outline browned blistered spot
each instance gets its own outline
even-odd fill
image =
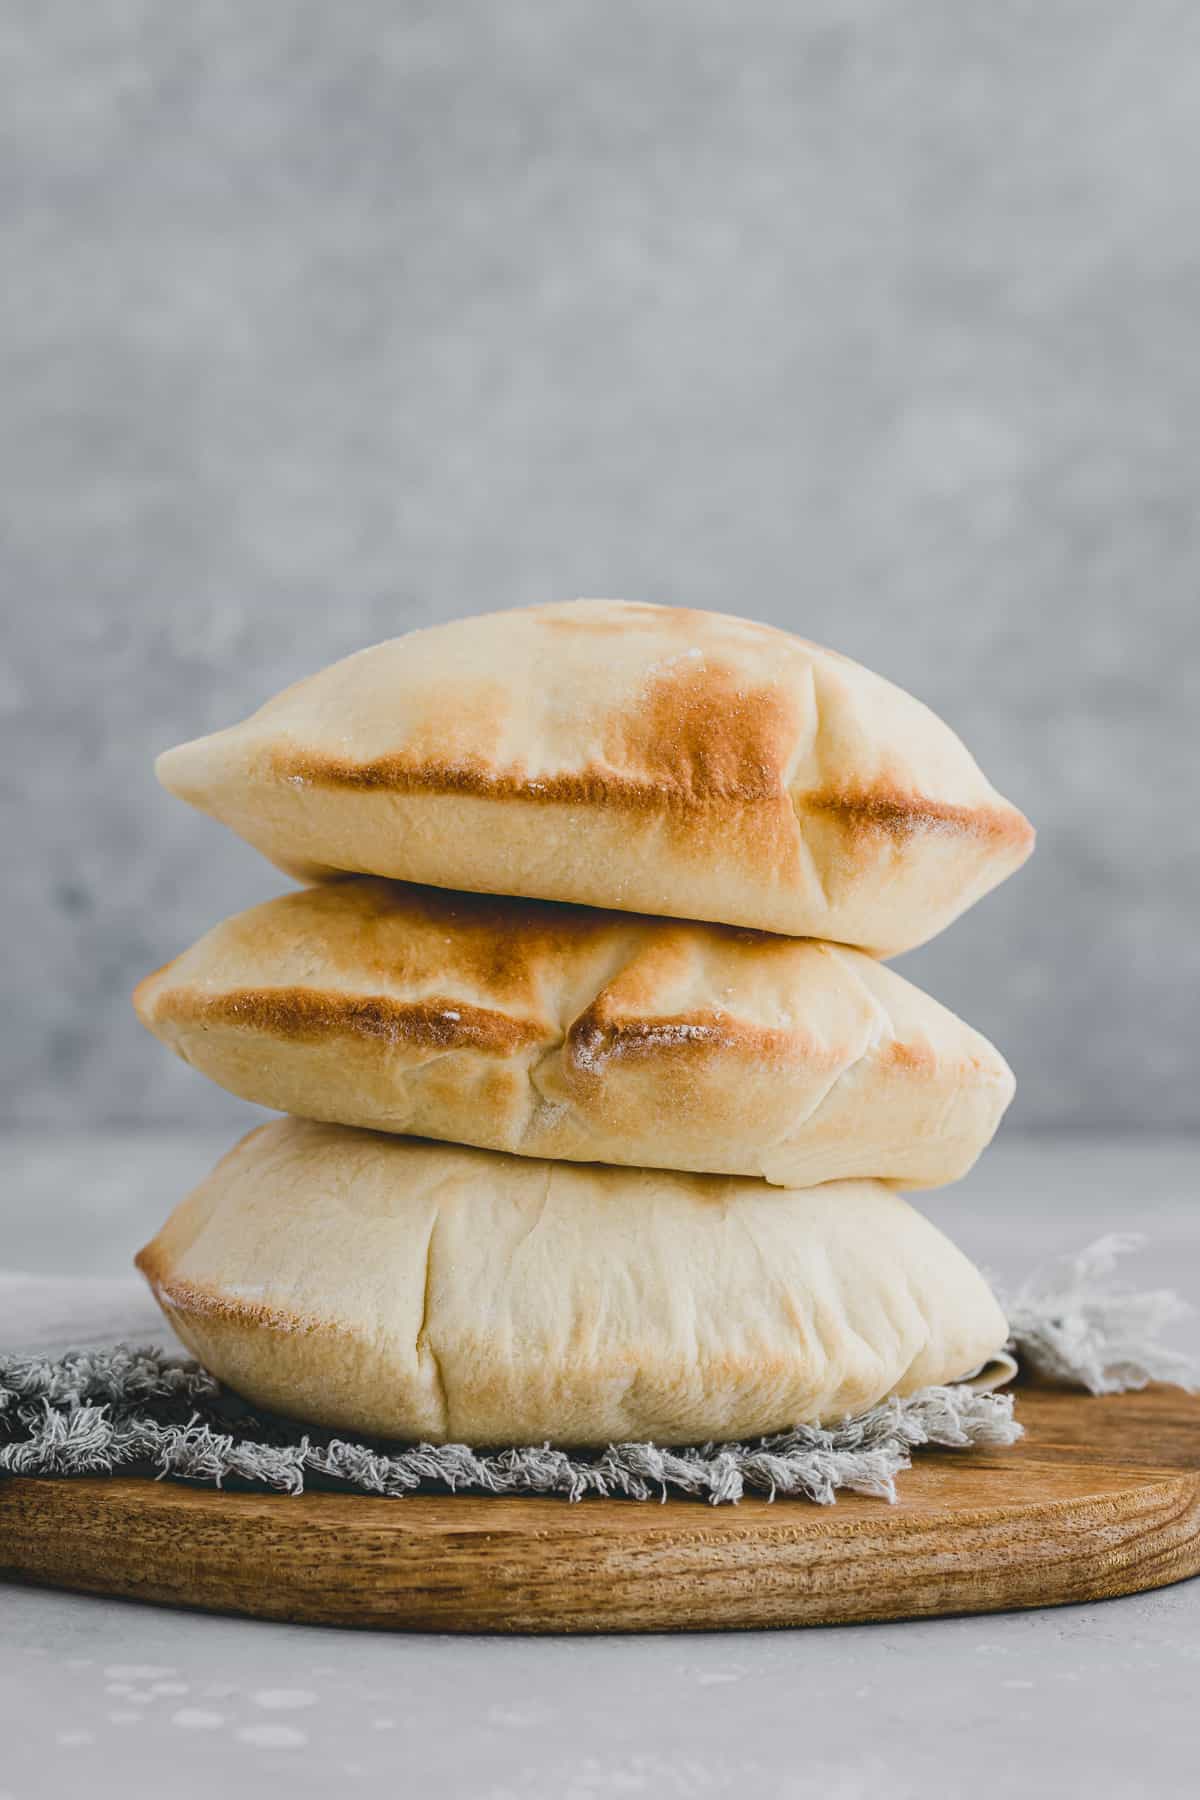
[[[776,685],[744,684],[731,668],[704,658],[680,659],[648,683],[640,703],[617,710],[607,720],[604,748],[606,759],[656,795],[659,806],[669,800],[689,808],[716,801],[744,804],[779,803],[785,798],[782,777],[799,729],[791,699]]]
[[[422,977],[452,974],[470,986],[532,1009],[539,1007],[544,988],[554,969],[581,955],[613,934],[612,916],[598,909],[548,902],[409,887],[401,904],[401,914],[382,935],[372,970],[384,978],[400,964]],[[357,951],[350,946],[346,968],[360,967]],[[402,927],[407,947],[398,958],[396,940]]]
[[[696,1058],[707,1061],[720,1054],[732,1054],[739,1058],[834,1068],[845,1060],[844,1052],[820,1045],[796,1030],[751,1025],[714,1010],[699,1010],[667,1016],[633,1019],[612,1017],[603,994],[581,1013],[568,1030],[564,1059],[574,1072],[600,1076],[608,1059],[659,1059]]]
[[[877,832],[903,839],[924,832],[948,832],[979,837],[1021,848],[1032,849],[1034,829],[1014,807],[966,807],[938,801],[894,787],[881,785],[870,789],[842,789],[804,795],[800,803],[806,811],[827,814],[852,833]]]
[[[493,1056],[509,1056],[544,1039],[546,1032],[535,1022],[511,1017],[505,1013],[471,1006],[451,997],[402,1002],[383,996],[364,996],[294,987],[284,988],[238,989],[213,995],[185,987],[165,992],[156,1002],[155,1019],[188,1026],[230,1025],[293,1042],[310,1042],[335,1034],[380,1040],[392,1046],[409,1045],[424,1049],[469,1050]]]
[[[226,923],[222,935],[243,945],[248,961],[260,967],[267,956],[277,963],[293,954],[318,952],[320,965],[358,982],[377,981],[389,988],[453,976],[498,997],[535,1008],[549,968],[613,934],[613,916],[598,909],[552,902],[469,893],[364,877],[290,894]]]
[[[881,1050],[880,1059],[912,1073],[931,1074],[936,1070],[938,1059],[933,1049],[926,1043],[894,1040]]]

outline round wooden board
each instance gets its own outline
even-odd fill
[[[1017,1447],[993,1452],[922,1452],[900,1483],[898,1504],[846,1495],[832,1508],[785,1500],[713,1507],[680,1499],[658,1504],[430,1495],[391,1500],[323,1493],[298,1497],[240,1494],[129,1479],[0,1480],[0,1576],[84,1591],[283,1620],[427,1631],[594,1632],[792,1626],[999,1610],[1095,1600],[1160,1586],[1200,1573],[1200,1399],[1169,1388],[1100,1399],[1033,1389],[1021,1392],[1017,1408],[1028,1434]]]

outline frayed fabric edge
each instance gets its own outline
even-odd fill
[[[0,1475],[66,1476],[116,1472],[297,1494],[314,1487],[393,1497],[429,1490],[663,1501],[676,1494],[723,1505],[751,1495],[832,1503],[841,1490],[895,1501],[895,1483],[918,1448],[1004,1448],[1021,1438],[1011,1395],[977,1390],[967,1381],[886,1400],[863,1414],[830,1426],[803,1426],[752,1442],[673,1447],[623,1442],[598,1452],[560,1450],[544,1443],[483,1452],[461,1444],[398,1447],[343,1437],[251,1411],[194,1362],[154,1348],[76,1351],[58,1359],[0,1355]],[[1154,1380],[1197,1386],[1195,1364],[1161,1342],[1161,1332],[1191,1311],[1173,1293],[1126,1290],[1111,1280],[1117,1260],[1142,1240],[1118,1233],[1036,1272],[1009,1302],[1013,1352],[1034,1374],[1097,1394],[1141,1387]]]
[[[226,1421],[217,1412],[229,1399],[200,1369],[150,1350],[119,1349],[51,1362],[0,1357],[0,1474],[68,1476],[122,1471],[222,1485],[231,1480],[294,1495],[315,1484],[394,1498],[428,1488],[486,1493],[665,1500],[675,1493],[721,1505],[752,1494],[767,1498],[800,1497],[826,1505],[843,1489],[894,1501],[896,1476],[911,1465],[911,1453],[924,1445],[963,1448],[1012,1444],[1021,1434],[1009,1396],[975,1392],[968,1387],[935,1387],[888,1401],[834,1427],[806,1426],[755,1441],[669,1448],[647,1443],[618,1443],[599,1452],[569,1451],[542,1444],[486,1452],[458,1444],[388,1448],[249,1415]],[[182,1402],[189,1403],[186,1417],[155,1416]],[[121,1393],[127,1375],[137,1376],[129,1399]]]
[[[1200,1384],[1200,1372],[1194,1359],[1164,1343],[1163,1333],[1193,1314],[1194,1309],[1171,1290],[1142,1290],[1126,1287],[1112,1278],[1120,1258],[1142,1248],[1144,1236],[1133,1232],[1107,1234],[1073,1255],[1061,1257],[1036,1270],[1007,1302],[1012,1341],[1023,1366],[1044,1380],[1099,1395],[1139,1389],[1158,1381],[1194,1391]]]

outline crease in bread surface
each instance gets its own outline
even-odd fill
[[[431,1362],[439,1416],[435,1428],[437,1435],[448,1441],[453,1435],[449,1405],[449,1397],[437,1349],[432,1336],[430,1297],[434,1279],[434,1257],[439,1215],[435,1210],[425,1245],[421,1313],[413,1349],[419,1363],[424,1355]]]
[[[611,601],[583,601],[460,620],[375,646],[288,689],[243,723],[163,754],[158,775],[170,790],[229,824],[286,871],[308,880],[348,872],[729,923],[788,935],[825,937],[889,956],[926,940],[1024,861],[1034,841],[1029,823],[991,787],[954,733],[916,700],[847,659],[780,630],[720,614]]]
[[[757,1181],[533,1160],[286,1119],[255,1131],[179,1206],[138,1262],[182,1339],[221,1380],[256,1404],[322,1425],[408,1441],[591,1444],[636,1440],[678,1443],[749,1437],[800,1423],[835,1420],[916,1386],[959,1379],[1002,1354],[1008,1325],[978,1272],[960,1252],[890,1188],[852,1180],[810,1189],[774,1191]]]
[[[989,1042],[883,964],[847,948],[714,926],[356,878],[285,895],[229,919],[139,986],[134,1001],[143,1023],[188,1062],[244,1099],[325,1122],[411,1133],[525,1155],[764,1177],[786,1187],[860,1175],[931,1187],[963,1175],[990,1139],[1013,1091],[1011,1072]]]

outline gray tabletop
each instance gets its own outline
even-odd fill
[[[439,1792],[476,1800],[725,1794],[854,1800],[861,1795],[1059,1796],[1079,1789],[1113,1798],[1194,1794],[1196,1697],[1200,1687],[1200,1581],[1104,1605],[977,1618],[791,1632],[548,1640],[389,1636],[238,1621],[10,1587],[0,1589],[0,1800],[66,1795],[261,1793]],[[1195,1206],[1194,1145],[1071,1138],[1001,1142],[968,1181],[921,1204],[1003,1282],[1110,1229],[1144,1229],[1148,1244],[1127,1271],[1139,1285],[1170,1282],[1200,1297],[1200,1217]],[[117,1276],[169,1206],[223,1147],[208,1138],[146,1135],[54,1140],[12,1138],[0,1143],[5,1205],[0,1231],[0,1269]]]

